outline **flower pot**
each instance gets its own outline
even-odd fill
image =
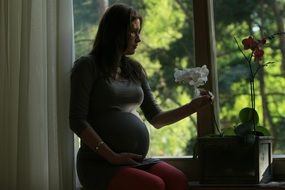
[[[205,184],[257,184],[263,182],[268,182],[272,177],[272,137],[268,136],[264,136],[256,137],[256,140],[252,143],[246,143],[243,138],[234,136],[230,137],[202,137],[198,138],[198,155],[201,171],[201,178],[200,183]]]

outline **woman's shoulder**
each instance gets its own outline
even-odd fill
[[[95,64],[95,60],[93,56],[91,55],[85,55],[81,56],[74,61],[73,67],[84,66],[94,66]]]
[[[92,56],[94,55],[84,55],[75,60],[72,68],[72,73],[78,72],[81,73],[92,72],[90,73],[95,74],[96,70],[96,66],[94,57]]]
[[[140,81],[145,78],[147,78],[147,75],[145,70],[143,66],[140,62],[133,58],[129,57],[126,56],[125,61],[131,65],[137,76],[140,80]]]

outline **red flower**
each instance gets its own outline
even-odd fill
[[[266,38],[262,38],[261,40],[256,40],[251,36],[250,36],[247,38],[242,40],[242,44],[243,44],[245,50],[249,50],[248,49],[252,50],[254,58],[255,61],[259,60],[263,57],[264,53],[263,49],[262,48],[263,46],[266,42]]]
[[[255,60],[258,60],[262,58],[264,54],[264,51],[261,49],[257,47],[254,51],[254,54]]]
[[[247,38],[242,40],[242,44],[244,45],[244,48],[245,50],[249,49],[254,50],[258,47],[258,43],[254,38],[250,36],[250,37]]]

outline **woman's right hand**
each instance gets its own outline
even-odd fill
[[[210,95],[202,95],[194,99],[192,99],[192,101],[190,103],[192,107],[196,110],[198,110],[205,106],[213,103],[213,101]]]
[[[108,160],[111,164],[116,165],[135,165],[139,164],[140,161],[142,161],[142,155],[140,155],[132,153],[114,153],[112,157],[109,159]]]

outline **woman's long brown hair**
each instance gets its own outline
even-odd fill
[[[129,6],[125,4],[115,4],[108,8],[103,16],[100,21],[99,26],[92,49],[90,54],[94,56],[95,62],[98,68],[102,75],[108,78],[116,70],[118,66],[121,66],[122,73],[123,77],[136,81],[141,81],[145,75],[144,70],[140,63],[122,54],[127,47],[130,33],[131,22],[136,19],[139,19],[142,26],[143,19],[136,10]]]

